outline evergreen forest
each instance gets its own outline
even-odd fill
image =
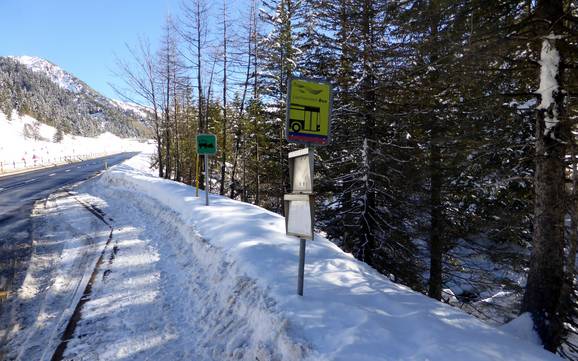
[[[493,325],[502,325],[527,312],[545,348],[569,359],[578,360],[576,257],[578,237],[577,145],[578,99],[578,2],[574,0],[247,0],[231,4],[227,1],[183,0],[178,16],[167,16],[162,38],[127,45],[131,57],[118,59],[116,73],[125,83],[116,89],[123,99],[148,107],[157,150],[151,166],[158,169],[158,176],[202,188],[208,176],[210,191],[283,214],[283,195],[290,192],[288,153],[303,146],[286,141],[286,102],[288,81],[294,77],[327,80],[334,87],[330,144],[315,148],[316,229],[346,251],[396,282],[462,309]],[[206,170],[196,152],[195,135],[203,133],[217,134],[218,150]]]

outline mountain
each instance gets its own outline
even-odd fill
[[[45,59],[29,56],[10,57],[0,57],[0,110],[9,115],[14,109],[20,114],[27,114],[46,124],[56,127],[68,133],[84,136],[95,136],[104,132],[110,132],[121,137],[148,137],[151,133],[151,127],[148,118],[148,110],[144,107],[107,98],[93,89],[81,80]]]

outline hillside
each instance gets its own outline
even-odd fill
[[[13,172],[25,168],[37,167],[63,163],[80,159],[130,151],[140,151],[147,148],[146,142],[140,142],[133,138],[121,138],[108,132],[104,132],[96,137],[85,137],[63,133],[59,135],[56,128],[39,122],[35,119],[27,115],[20,116],[14,111],[9,122],[7,115],[0,110],[0,174]]]
[[[82,81],[49,61],[37,57],[21,56],[19,57],[0,57],[0,109],[6,114],[12,114],[11,110],[15,110],[22,115],[29,115],[41,122],[75,135],[86,136],[96,136],[106,131],[121,137],[146,137],[150,135],[150,127],[146,119],[146,111],[136,106],[110,99],[97,92]]]

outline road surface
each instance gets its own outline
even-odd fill
[[[101,172],[105,166],[105,160],[109,167],[132,157],[138,153],[123,153],[120,154],[66,165],[43,169],[16,175],[1,177],[0,182],[0,291],[4,297],[7,291],[18,289],[22,281],[18,276],[24,274],[31,254],[31,213],[35,202],[45,198],[59,188],[85,180]]]

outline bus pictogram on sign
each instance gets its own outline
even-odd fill
[[[290,81],[288,92],[287,106],[287,140],[290,142],[295,142],[313,145],[324,145],[328,144],[330,137],[330,121],[332,97],[332,89],[329,83],[322,81],[317,81],[294,78]]]
[[[320,132],[320,124],[319,120],[320,108],[318,107],[314,107],[298,104],[291,104],[290,109],[290,127],[291,131],[298,133],[302,130],[307,131],[316,132]]]

